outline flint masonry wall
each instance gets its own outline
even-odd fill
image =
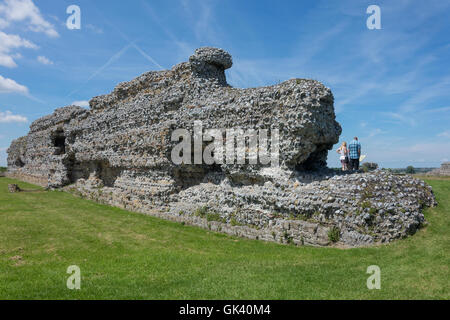
[[[433,170],[427,173],[427,175],[434,176],[450,176],[450,162],[446,162],[442,163],[440,168],[436,169]]]
[[[111,94],[92,98],[89,111],[75,106],[56,109],[54,113],[33,122],[28,135],[13,141],[8,151],[8,175],[39,184],[69,190],[82,196],[117,206],[246,237],[318,245],[330,245],[330,230],[338,230],[339,242],[343,245],[355,246],[387,241],[407,235],[423,223],[422,206],[435,203],[430,189],[416,181],[397,181],[391,177],[386,192],[394,185],[414,186],[416,193],[404,207],[390,210],[395,213],[408,212],[409,216],[379,230],[370,226],[380,210],[362,203],[373,198],[363,199],[364,188],[351,189],[361,177],[355,175],[345,187],[352,191],[343,203],[340,190],[335,190],[331,174],[325,169],[328,150],[338,141],[342,129],[336,121],[331,91],[318,81],[302,79],[292,79],[275,86],[246,89],[231,88],[226,82],[225,69],[232,67],[232,57],[220,48],[199,48],[188,61],[177,65],[170,70],[146,73],[129,82],[119,84]],[[201,121],[205,129],[230,128],[279,130],[279,167],[258,164],[176,165],[171,158],[171,151],[178,142],[171,141],[172,132],[180,127],[192,132],[195,120]],[[373,217],[361,220],[359,216],[370,208]],[[393,196],[392,201],[403,202]]]

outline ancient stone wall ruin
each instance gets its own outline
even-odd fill
[[[427,173],[426,175],[431,176],[450,176],[450,162],[445,162],[443,163],[442,163],[440,168],[435,169]]]
[[[169,70],[146,73],[129,82],[119,84],[110,94],[92,98],[89,110],[74,106],[56,109],[54,113],[33,122],[28,135],[13,141],[8,151],[8,175],[41,185],[68,190],[81,196],[116,206],[214,230],[251,238],[299,244],[328,245],[335,243],[348,246],[357,246],[389,241],[413,233],[424,221],[421,211],[424,206],[435,204],[430,188],[420,181],[409,177],[398,177],[382,173],[339,175],[326,169],[327,153],[338,140],[342,129],[335,119],[333,95],[329,89],[316,80],[294,79],[269,87],[238,89],[228,86],[224,70],[232,66],[232,58],[226,51],[213,48],[199,48],[187,62],[181,63]],[[193,131],[194,121],[201,121],[203,129],[228,128],[279,130],[279,167],[259,163],[185,164],[175,164],[171,158],[171,152],[178,142],[171,139],[173,131],[181,128]]]

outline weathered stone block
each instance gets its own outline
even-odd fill
[[[17,184],[8,184],[8,191],[11,193],[16,193],[21,191],[21,190]]]

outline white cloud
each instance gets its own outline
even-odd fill
[[[16,35],[7,34],[3,32],[0,31],[1,48],[4,50],[8,49],[24,47],[27,48],[37,48],[37,46],[31,42],[25,39],[22,39],[20,36]]]
[[[21,55],[17,53],[13,54],[10,52],[14,49],[24,48],[35,49],[38,47],[35,44],[25,39],[24,39],[17,35],[7,34],[1,31],[0,32],[0,66],[4,66],[7,67],[12,68],[17,66],[16,62],[13,60],[21,57]]]
[[[13,22],[25,22],[28,29],[34,32],[41,32],[51,37],[58,37],[59,35],[55,28],[52,24],[45,20],[40,11],[38,7],[36,7],[32,0],[5,0],[3,4],[0,4],[0,27],[5,27],[9,26]]]
[[[72,105],[83,107],[89,107],[89,101],[88,101],[82,100],[84,101],[76,101],[72,102]]]
[[[100,34],[104,34],[103,29],[100,28],[94,25],[90,24],[86,24],[85,27],[87,29],[93,32],[93,33]]]
[[[53,63],[52,61],[44,56],[38,56],[37,59],[37,61],[45,65],[52,65]]]
[[[12,68],[17,66],[17,65],[14,60],[11,56],[0,53],[0,66],[3,66]]]
[[[439,135],[438,133],[438,137],[450,138],[450,130],[448,130],[443,132],[442,131]]]
[[[46,21],[42,16],[39,10],[34,4],[32,0],[6,0],[0,4],[0,28],[6,28],[16,21],[20,26],[24,26],[29,30],[36,32],[41,32],[51,37],[55,37],[59,36],[53,25]],[[11,51],[22,48],[35,49],[38,47],[35,44],[17,35],[10,34],[0,31],[0,66],[3,66],[11,68],[17,67],[16,61],[14,60],[22,56],[19,54]]]
[[[12,111],[1,112],[0,110],[0,123],[24,123],[28,122],[28,119],[25,117],[21,115],[16,115],[11,112]]]
[[[0,93],[19,93],[27,95],[28,93],[28,88],[24,86],[19,84],[15,81],[11,79],[7,78],[4,78],[4,77],[0,75]]]

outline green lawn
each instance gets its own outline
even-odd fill
[[[236,238],[103,205],[77,198],[69,194],[57,191],[47,192],[43,191],[12,194],[7,193],[7,184],[15,181],[7,178],[0,178],[0,299],[422,299],[449,299],[450,205],[450,179],[430,180],[439,202],[439,207],[427,210],[426,215],[429,225],[410,238],[379,247],[345,250],[329,248],[298,247]],[[378,265],[381,269],[381,290],[368,290],[366,286],[366,270],[369,265]],[[66,268],[71,265],[79,265],[82,275],[81,290],[68,290]],[[36,186],[19,182],[20,188],[39,190]]]

